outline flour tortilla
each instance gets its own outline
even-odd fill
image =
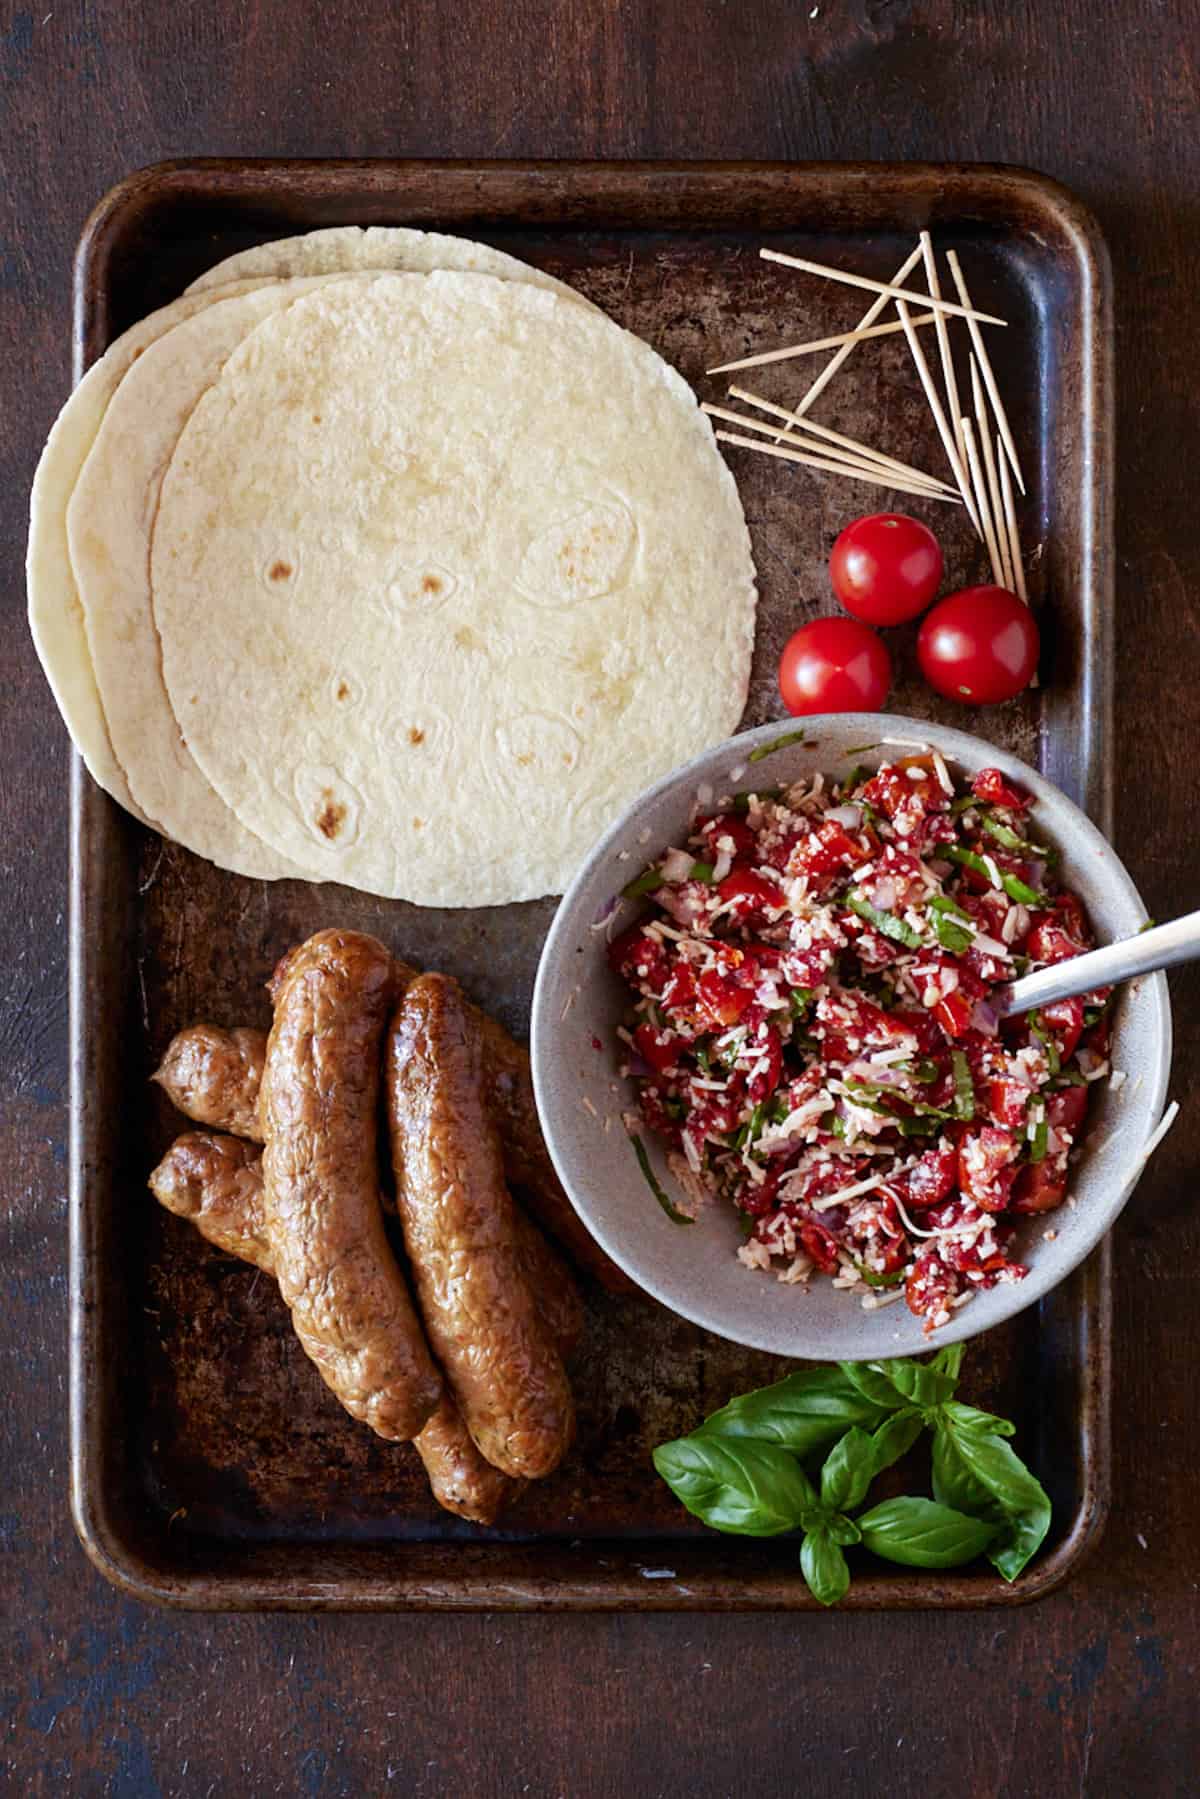
[[[561,890],[595,837],[647,782],[736,729],[747,693],[756,598],[748,535],[735,486],[688,386],[648,347],[597,312],[538,288],[477,274],[437,273],[329,283],[261,323],[234,353],[183,429],[163,482],[152,547],[152,590],[168,694],[192,755],[247,828],[310,873],[432,906],[497,904]]]
[[[328,228],[259,245],[224,259],[189,285],[188,294],[204,292],[224,282],[245,278],[313,276],[360,270],[427,273],[437,270],[474,271],[538,286],[585,305],[591,304],[567,285],[508,254],[466,238],[409,228],[344,226]]]
[[[152,823],[133,800],[124,772],[115,756],[88,649],[84,618],[70,561],[66,524],[67,504],[114,393],[134,361],[166,332],[211,304],[217,293],[182,298],[148,316],[118,338],[84,376],[58,415],[39,461],[32,488],[27,563],[28,616],[35,647],[64,722],[94,781],[144,823]],[[225,292],[238,293],[263,282],[238,282]]]
[[[67,507],[67,535],[85,620],[91,662],[114,749],[137,805],[166,835],[234,872],[264,880],[303,875],[305,869],[271,848],[242,824],[211,786],[188,752],[166,695],[151,603],[149,568],[150,535],[163,471],[198,398],[220,373],[224,363],[254,327],[334,276],[314,281],[267,282],[231,298],[203,296],[211,302],[143,351],[113,396]],[[371,276],[348,277],[353,287],[369,283]]]

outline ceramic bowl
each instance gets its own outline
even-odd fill
[[[608,968],[605,941],[636,918],[641,902],[622,901],[613,917],[612,897],[666,845],[683,843],[695,804],[759,782],[773,786],[822,770],[836,777],[855,762],[871,767],[906,749],[936,747],[957,775],[995,765],[1035,795],[1037,830],[1060,850],[1064,882],[1083,898],[1100,942],[1133,935],[1147,918],[1138,893],[1113,849],[1078,807],[1023,762],[964,732],[886,715],[844,714],[808,720],[803,742],[788,743],[751,765],[750,754],[788,734],[788,725],[768,724],[707,752],[646,791],[596,845],[562,901],[544,945],[533,1001],[532,1058],[538,1106],[550,1153],[572,1202],[597,1241],[642,1289],[673,1311],[726,1338],[781,1355],[825,1361],[911,1354],[981,1333],[1036,1302],[1069,1274],[1112,1225],[1137,1182],[1141,1152],[1164,1107],[1171,1057],[1171,1018],[1165,976],[1143,977],[1120,996],[1113,1039],[1113,1066],[1127,1075],[1117,1090],[1098,1082],[1071,1191],[1075,1204],[1023,1224],[1013,1252],[1030,1265],[1027,1279],[978,1294],[930,1339],[902,1301],[873,1310],[817,1275],[806,1285],[784,1285],[770,1272],[747,1269],[735,1256],[741,1237],[733,1207],[712,1203],[690,1227],[673,1222],[654,1200],[620,1119],[632,1105],[632,1084],[620,1078],[616,1030],[629,1003],[627,988]],[[661,1147],[644,1132],[656,1175],[669,1193],[674,1186]]]

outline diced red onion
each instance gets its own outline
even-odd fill
[[[640,1055],[635,1052],[628,1055],[626,1062],[630,1075],[640,1079],[647,1078],[653,1073],[649,1063]]]
[[[827,820],[840,824],[847,830],[857,830],[862,823],[862,806],[849,802],[829,810],[824,815]]]
[[[972,1015],[973,1028],[989,1036],[997,1035],[998,1021],[996,1011],[986,999],[980,999],[975,1002]]]

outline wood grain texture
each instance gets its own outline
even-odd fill
[[[1129,1207],[1118,1236],[1115,1507],[1101,1550],[1076,1582],[1029,1611],[1000,1616],[176,1618],[121,1600],[85,1564],[68,1523],[65,1487],[64,1305],[66,744],[25,633],[20,565],[25,500],[40,442],[69,383],[69,263],[84,213],[130,168],[185,154],[958,158],[1027,162],[1071,185],[1098,213],[1114,255],[1118,323],[1118,843],[1157,916],[1193,903],[1200,881],[1193,687],[1200,636],[1200,536],[1194,498],[1194,343],[1200,323],[1197,227],[1200,12],[1192,0],[1062,0],[1056,5],[866,0],[783,0],[447,4],[293,6],[274,0],[191,8],[49,1],[0,14],[0,353],[3,357],[0,516],[5,544],[0,869],[0,1254],[7,1405],[0,1409],[0,1782],[13,1791],[114,1793],[711,1794],[794,1791],[799,1772],[815,1795],[861,1792],[877,1778],[898,1793],[1186,1793],[1199,1760],[1195,1358],[1200,1327],[1190,1286],[1200,1247],[1193,1188],[1200,1124],[1190,1105]],[[1200,1071],[1192,1022],[1200,980],[1173,979],[1179,1040],[1174,1089],[1185,1101]]]

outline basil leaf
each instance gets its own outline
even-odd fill
[[[924,1429],[924,1421],[919,1410],[913,1409],[895,1413],[878,1426],[871,1438],[875,1475],[896,1462],[912,1448]]]
[[[853,1546],[861,1541],[861,1531],[854,1521],[842,1514],[836,1513],[827,1519],[824,1527],[833,1541],[841,1547]]]
[[[943,1414],[960,1428],[1008,1438],[1014,1437],[1016,1427],[1011,1421],[952,1399],[942,1406]]]
[[[882,1411],[891,1412],[905,1408],[908,1396],[899,1390],[879,1363],[862,1363],[842,1362],[837,1365],[849,1381],[866,1400]]]
[[[680,1225],[695,1224],[695,1219],[682,1212],[675,1206],[655,1175],[649,1159],[648,1153],[640,1136],[631,1132],[629,1136],[643,1175],[660,1206],[673,1222]]]
[[[947,1568],[961,1565],[981,1554],[996,1535],[996,1526],[989,1521],[970,1516],[933,1500],[917,1497],[901,1497],[886,1501],[858,1518],[864,1546],[885,1560],[905,1566],[928,1568]]]
[[[1023,838],[1009,827],[998,820],[985,814],[981,820],[983,829],[993,836],[1001,845],[1010,850],[1050,863],[1056,860],[1056,852],[1051,847],[1039,845]]]
[[[705,1419],[699,1430],[702,1435],[730,1439],[749,1439],[781,1446],[801,1458],[824,1448],[853,1426],[875,1427],[887,1409],[874,1403],[836,1367],[821,1366],[797,1371],[771,1385],[732,1399],[728,1404]]]
[[[909,1401],[921,1407],[937,1406],[950,1399],[955,1387],[954,1377],[941,1372],[932,1366],[907,1359],[895,1359],[879,1364],[897,1390]]]
[[[964,1344],[960,1342],[937,1351],[928,1365],[937,1372],[946,1374],[956,1381],[959,1375],[964,1352]]]
[[[976,1103],[973,1079],[965,1052],[953,1048],[951,1055],[954,1085],[953,1113],[956,1119],[969,1122],[975,1117]]]
[[[779,737],[766,744],[759,746],[747,756],[750,763],[756,763],[785,747],[798,743],[804,743],[806,747],[817,748],[817,743],[809,738],[806,730],[795,730]]]
[[[621,889],[623,897],[633,899],[655,891],[664,884],[664,878],[658,865],[651,865]]]
[[[814,1597],[824,1606],[833,1606],[843,1598],[850,1584],[849,1570],[842,1550],[826,1532],[814,1532],[806,1536],[801,1546],[800,1560],[803,1576]]]
[[[846,897],[846,904],[850,910],[881,933],[907,947],[920,948],[922,941],[920,935],[900,918],[893,914],[881,911],[853,889]]]
[[[957,1424],[950,1418],[939,1419],[933,1443],[933,1486],[938,1499],[948,1499],[1000,1525],[1000,1533],[988,1552],[990,1561],[1007,1580],[1014,1581],[1044,1540],[1051,1521],[1051,1507],[1048,1495],[1032,1473],[1001,1437]]]
[[[658,1446],[652,1453],[655,1469],[690,1512],[716,1530],[759,1537],[777,1535],[797,1528],[805,1508],[816,1503],[816,1492],[796,1461],[787,1452],[772,1445],[745,1441],[734,1442],[696,1434]]]
[[[958,955],[965,954],[970,948],[973,941],[973,935],[961,926],[954,923],[939,910],[934,917],[935,932],[939,945],[952,954]]]
[[[821,1469],[820,1490],[822,1504],[834,1512],[849,1512],[860,1505],[875,1474],[875,1463],[871,1436],[856,1426],[848,1431],[831,1449]]]

